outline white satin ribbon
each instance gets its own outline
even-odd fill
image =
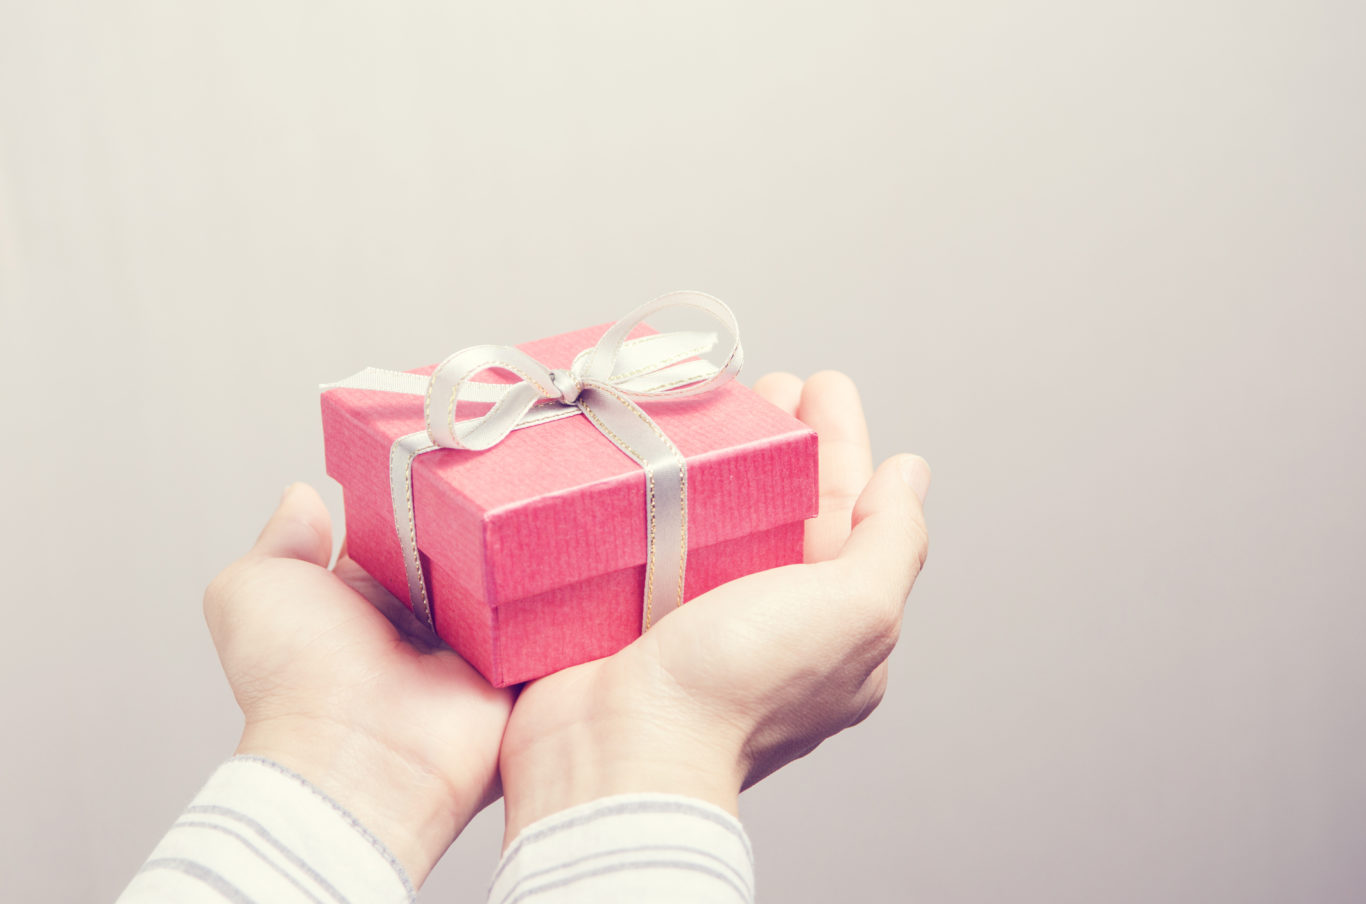
[[[349,388],[423,396],[425,429],[398,438],[390,449],[390,478],[395,528],[403,550],[412,610],[431,628],[435,626],[416,544],[412,489],[412,464],[417,455],[441,448],[481,451],[496,445],[513,430],[581,414],[641,467],[646,480],[647,559],[641,630],[683,603],[687,545],[687,483],[685,458],[637,402],[686,398],[713,390],[732,379],[742,367],[742,351],[735,317],[723,302],[704,293],[685,291],[666,294],[637,308],[609,328],[596,345],[579,353],[568,370],[552,370],[518,349],[506,346],[475,346],[452,353],[430,376],[370,368],[336,383],[322,385],[321,390]],[[626,340],[632,329],[659,312],[671,308],[692,308],[710,316],[720,328],[722,334],[679,331]],[[491,369],[517,376],[517,382],[505,384],[480,383],[473,378]],[[483,415],[457,420],[461,402],[487,403],[490,407]],[[719,364],[700,358],[722,344],[726,351]]]

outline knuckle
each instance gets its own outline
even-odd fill
[[[876,702],[879,703],[883,700],[888,686],[888,671],[885,664],[875,671],[873,678],[875,687],[874,694]]]
[[[202,609],[206,620],[212,622],[222,605],[222,600],[224,593],[224,584],[225,580],[224,573],[220,572],[209,582],[204,591],[202,599]]]
[[[878,708],[885,696],[887,685],[887,674],[885,666],[879,666],[869,677],[861,689],[856,711],[850,725],[857,725],[869,717]]]
[[[889,656],[899,639],[901,627],[900,605],[892,606],[883,605],[875,608],[873,614],[867,619],[867,633],[865,643],[865,648],[869,655],[879,661],[884,660]]]
[[[929,544],[929,534],[927,526],[922,518],[914,518],[907,525],[907,543],[914,553],[913,570],[913,578],[922,570],[928,558]]]
[[[209,582],[204,591],[202,603],[203,614],[210,627],[216,624],[242,579],[240,563],[233,563],[222,570]]]
[[[904,571],[898,571],[896,592],[904,599],[923,569],[928,557],[929,545],[929,536],[927,528],[921,517],[902,519],[899,530],[891,535],[890,540],[898,548],[894,557],[904,564]]]
[[[872,712],[884,700],[887,687],[886,669],[879,668],[870,676],[866,698],[865,715]]]
[[[878,662],[885,658],[899,638],[902,610],[905,599],[900,587],[893,587],[862,570],[849,568],[840,577],[841,594],[847,601],[847,608],[856,623],[857,631],[863,647],[878,657]]]

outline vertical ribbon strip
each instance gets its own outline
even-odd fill
[[[419,558],[413,506],[412,467],[416,456],[438,449],[487,450],[514,430],[581,414],[641,467],[646,483],[647,558],[641,630],[683,603],[687,545],[687,468],[683,455],[637,402],[692,397],[724,385],[738,373],[743,361],[737,323],[728,306],[712,296],[689,291],[667,294],[638,307],[609,328],[596,345],[579,353],[569,369],[554,371],[515,347],[483,345],[459,350],[442,362],[430,376],[369,368],[339,382],[323,385],[321,389],[351,388],[421,396],[424,400],[424,429],[398,438],[391,447],[389,470],[395,527],[404,555],[412,611],[430,628],[435,626]],[[653,315],[670,308],[698,310],[716,322],[722,334],[680,331],[626,339],[632,330]],[[479,383],[474,377],[492,369],[513,375],[518,381],[506,384]],[[460,420],[457,416],[461,401],[489,404],[483,415]],[[701,358],[719,346],[726,349],[718,364]]]

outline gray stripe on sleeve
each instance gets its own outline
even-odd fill
[[[291,779],[309,791],[343,818],[391,867],[402,884],[409,902],[417,902],[417,893],[406,870],[384,843],[371,832],[348,810],[301,775],[273,760],[253,755],[239,755],[232,760],[255,762]]]
[[[172,828],[185,828],[206,829],[224,834],[236,840],[254,854],[263,862],[297,888],[302,895],[316,904],[322,904],[322,900],[305,887],[299,880],[273,860],[268,857],[244,836],[230,828],[213,823],[180,819]]]
[[[677,869],[691,871],[710,876],[722,882],[732,890],[742,904],[751,904],[753,898],[748,891],[724,873],[709,867],[687,861],[658,860],[660,861],[644,861],[621,864],[608,864],[526,890],[513,897],[505,897],[500,904],[517,904],[533,896],[595,877],[634,870],[667,869]]]
[[[722,818],[710,809],[687,801],[675,800],[652,800],[648,801],[622,801],[532,832],[525,832],[518,837],[504,855],[503,860],[495,872],[491,884],[495,884],[504,870],[521,849],[566,830],[579,827],[606,817],[629,814],[653,813],[690,815],[707,820],[725,829],[738,839],[752,862],[753,856],[748,840],[733,822]]]
[[[519,890],[529,882],[556,872],[564,871],[601,858],[640,853],[684,853],[696,855],[713,861],[733,879],[732,883],[744,889],[748,895],[753,895],[747,880],[732,866],[714,852],[686,845],[660,844],[623,847],[593,853],[521,876],[504,894],[501,900],[516,899]],[[629,864],[623,864],[623,868],[627,868]]]
[[[178,858],[160,858],[147,861],[139,872],[147,872],[155,870],[167,870],[181,873],[200,881],[234,904],[256,904],[253,900],[218,873],[195,861]]]
[[[185,810],[187,814],[195,813],[219,816],[237,821],[245,826],[276,849],[294,866],[321,886],[327,894],[340,904],[349,904],[347,899],[315,869],[308,864],[296,853],[274,837],[266,828],[253,819],[231,808],[214,805],[192,805]]]

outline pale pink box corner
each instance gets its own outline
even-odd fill
[[[571,417],[517,430],[492,449],[483,452],[443,449],[416,457],[412,471],[417,542],[438,634],[497,687],[519,683],[616,652],[641,634],[646,554],[645,482],[642,468],[582,417]],[[810,428],[735,381],[689,400],[648,402],[641,405],[687,459],[688,552],[685,583],[687,600],[746,574],[802,561],[804,521],[817,511],[817,437]],[[423,401],[420,397],[354,389],[334,389],[321,394],[327,472],[343,486],[348,554],[398,598],[408,602],[407,578],[393,517],[388,471],[390,447],[398,437],[423,429]],[[551,368],[569,368],[576,353],[595,344],[609,326],[602,325],[518,346]],[[497,382],[496,372],[479,378]]]

